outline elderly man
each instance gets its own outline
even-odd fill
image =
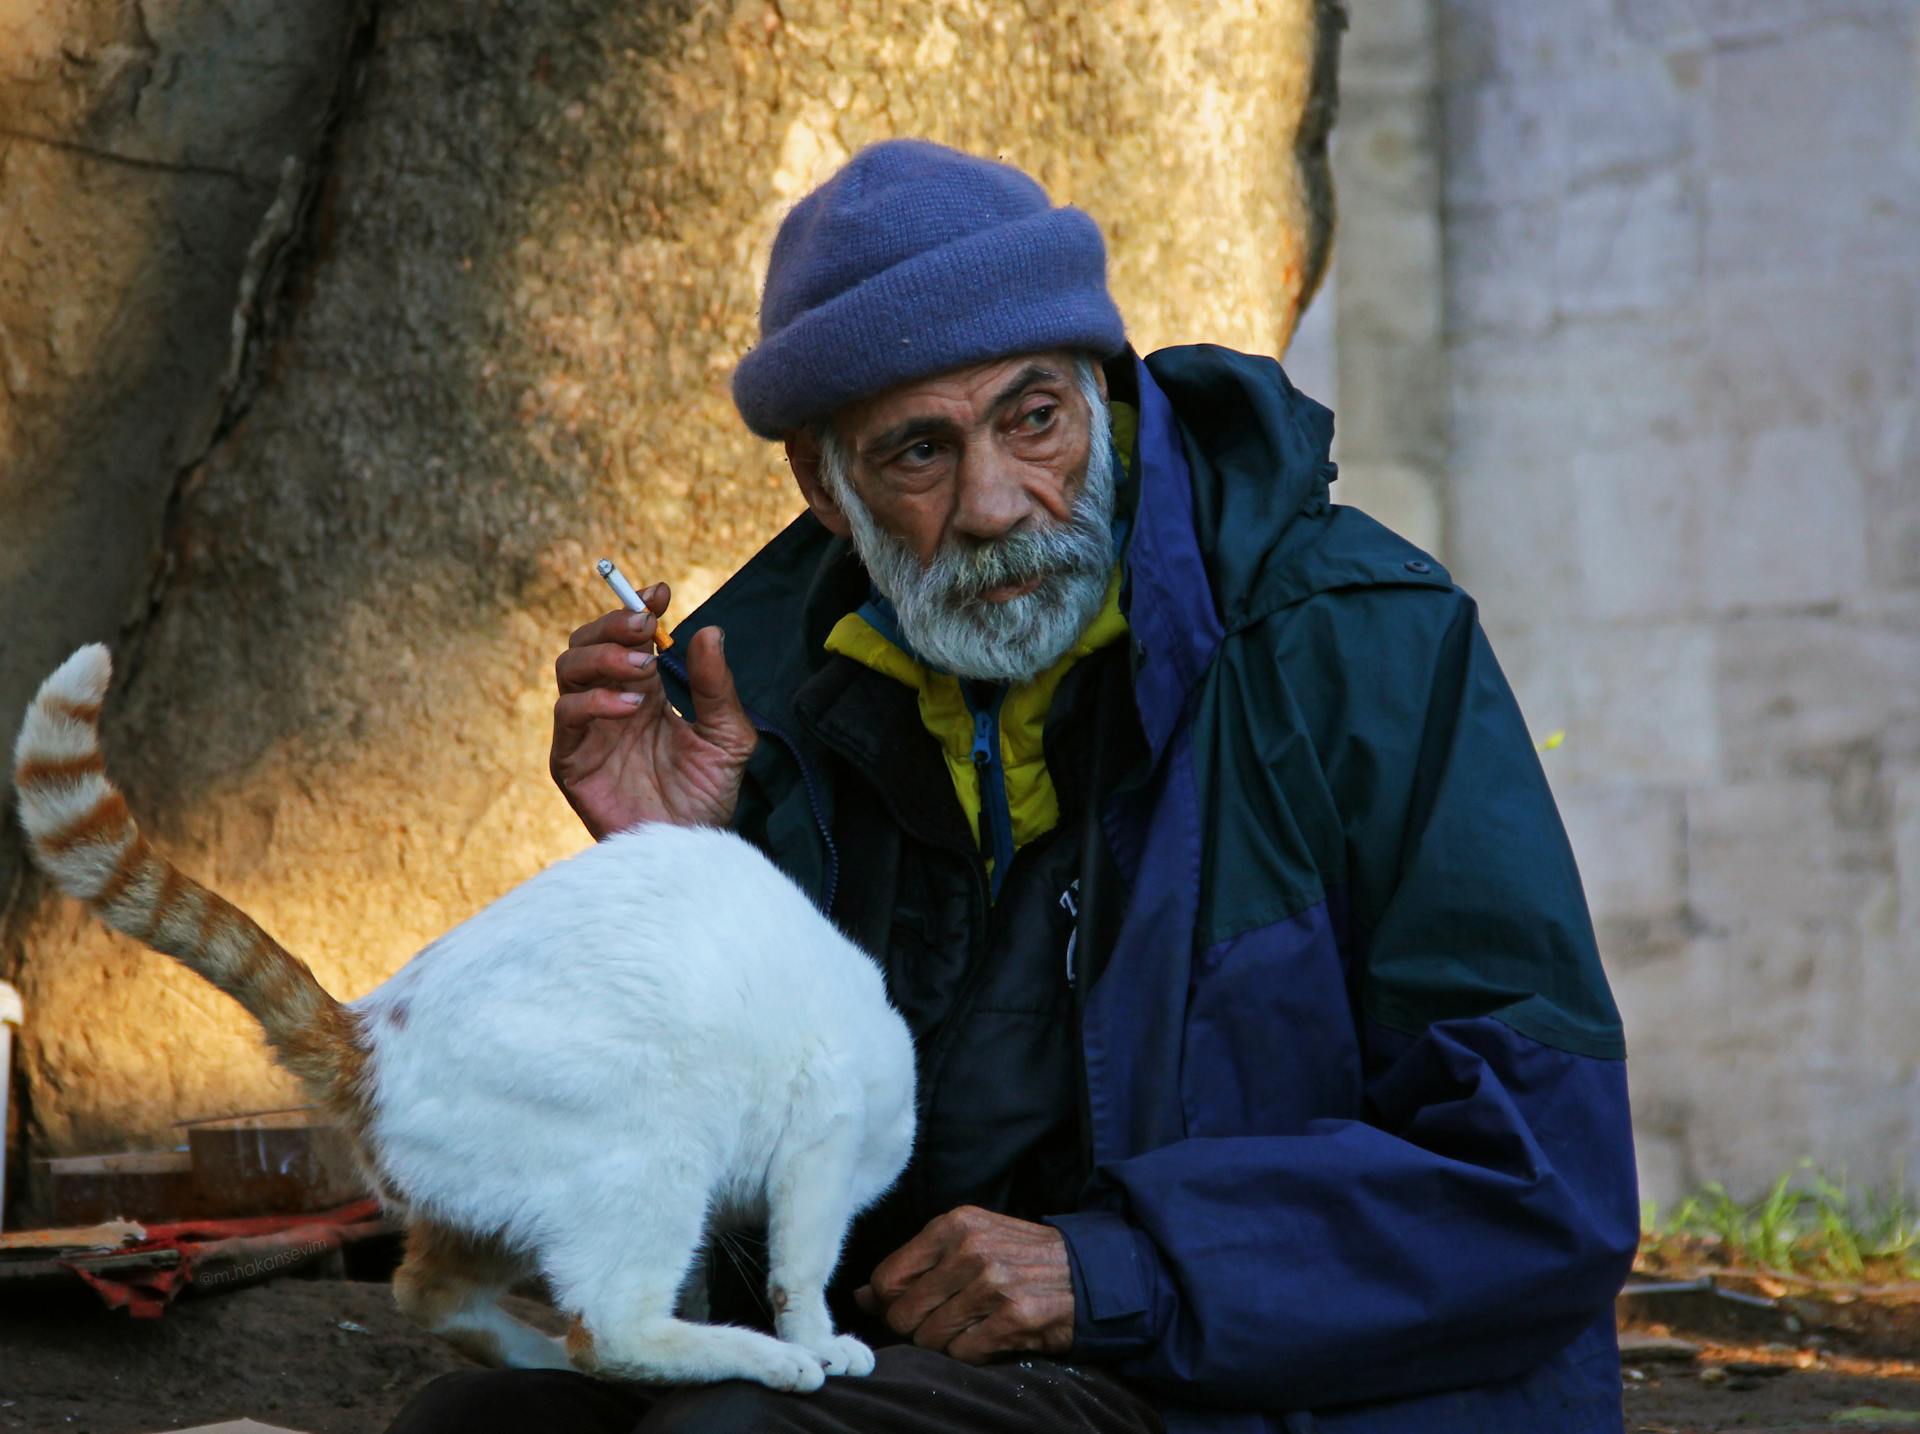
[[[764,849],[876,958],[919,1043],[921,1137],[903,1182],[854,1228],[839,1277],[842,1315],[884,1341],[876,1374],[801,1397],[734,1385],[655,1396],[558,1372],[473,1373],[430,1385],[396,1428],[643,1430],[1147,1430],[1618,1434],[1621,1403],[1610,1303],[1636,1243],[1637,1215],[1620,1037],[1570,852],[1525,727],[1466,597],[1432,559],[1329,495],[1331,418],[1267,360],[1203,346],[1135,357],[1107,290],[1099,230],[1016,170],[904,140],[868,148],[790,213],[771,255],[759,344],[738,367],[733,393],[752,431],[782,441],[808,510],[682,624],[673,653],[652,653],[667,590],[580,629],[559,661],[552,772],[596,836],[641,820],[728,824]]]

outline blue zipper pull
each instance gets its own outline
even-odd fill
[[[993,764],[992,737],[992,714],[988,711],[975,712],[975,728],[971,757],[976,770],[982,772]]]
[[[971,758],[977,774],[981,805],[992,862],[990,898],[996,900],[1014,855],[1012,823],[999,747],[998,713],[1007,689],[997,689],[988,707],[975,707],[972,693],[963,693],[975,720]]]

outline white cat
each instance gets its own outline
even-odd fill
[[[866,1345],[834,1331],[823,1296],[850,1220],[898,1179],[914,1138],[914,1054],[907,1026],[888,1003],[880,973],[760,852],[722,830],[652,825],[619,834],[541,873],[424,949],[379,989],[343,1005],[245,915],[152,851],[105,772],[97,724],[111,669],[105,647],[80,649],[43,684],[24,721],[15,752],[22,821],[40,866],[113,926],[176,958],[234,996],[259,1020],[280,1059],[355,1136],[370,1177],[409,1226],[408,1254],[393,1283],[402,1309],[479,1358],[517,1366],[576,1367],[641,1381],[694,1382],[741,1378],[792,1391],[819,1388],[826,1373],[867,1374],[874,1363]],[[768,1227],[769,1295],[779,1337],[676,1319],[676,1299],[710,1226],[765,1218]],[[575,1323],[561,1342],[506,1316],[493,1297],[536,1268]]]

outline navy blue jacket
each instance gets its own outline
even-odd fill
[[[1354,509],[1329,505],[1331,413],[1293,388],[1273,361],[1200,346],[1119,361],[1109,376],[1140,408],[1123,563],[1136,711],[1151,754],[1145,770],[1106,798],[1101,817],[1124,900],[1117,938],[1083,1004],[1082,1039],[1095,1174],[1078,1212],[1053,1218],[1069,1244],[1078,1310],[1075,1356],[1109,1363],[1153,1393],[1172,1431],[1325,1431],[1329,1434],[1618,1434],[1622,1409],[1611,1303],[1636,1246],[1638,1216],[1621,1038],[1571,853],[1527,730],[1467,598],[1435,561]],[[749,771],[755,838],[828,909],[839,870],[818,782],[780,714],[794,675],[817,661],[793,631],[793,591],[767,575],[805,573],[827,543],[825,532],[803,517],[679,630],[722,620],[741,692],[768,734]]]

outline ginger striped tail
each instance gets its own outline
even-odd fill
[[[36,860],[61,889],[86,903],[112,927],[176,959],[239,1001],[259,1021],[282,1064],[303,1080],[315,1097],[341,1109],[353,1109],[366,1052],[357,1037],[356,1017],[325,991],[305,964],[288,953],[241,910],[177,870],[139,831],[122,794],[107,777],[98,724],[112,669],[108,649],[96,643],[79,649],[44,682],[26,714],[15,748],[15,777],[22,823]]]

